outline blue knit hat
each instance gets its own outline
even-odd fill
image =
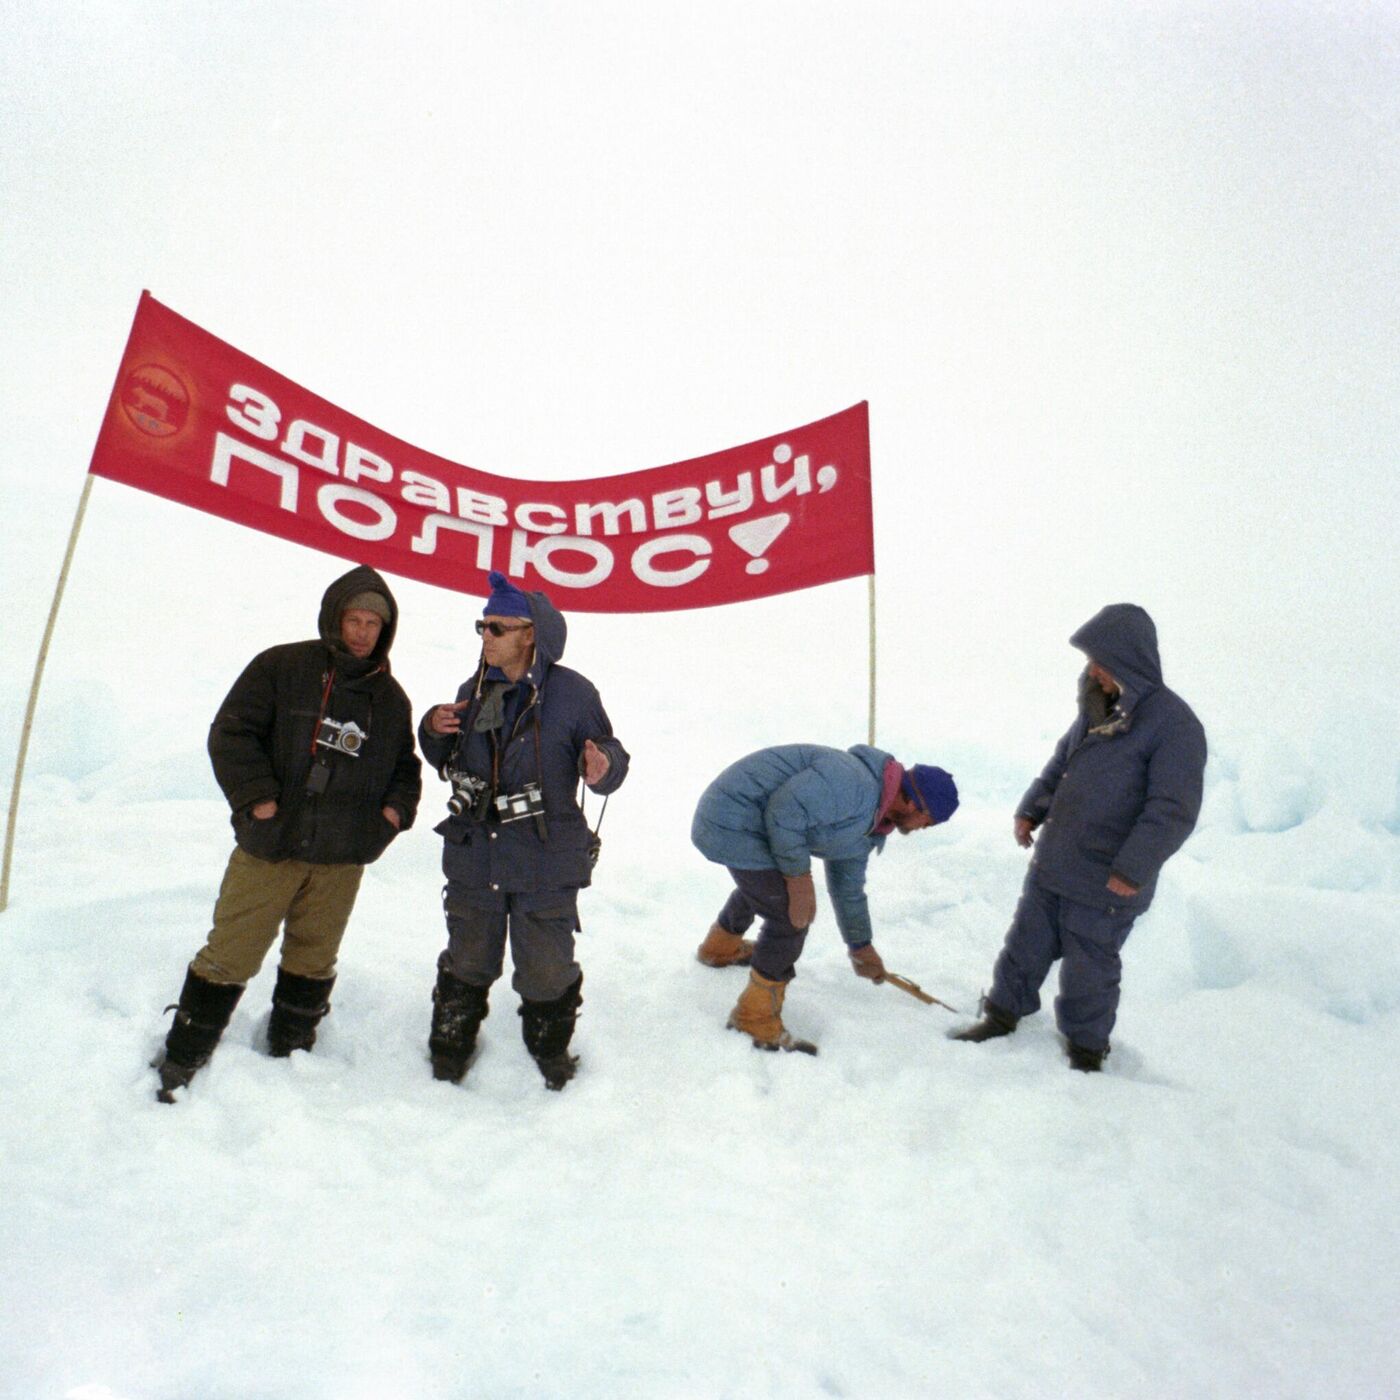
[[[483,616],[514,617],[533,619],[528,597],[520,590],[502,572],[493,570],[488,575],[492,590],[483,610]]]
[[[940,767],[916,764],[906,770],[901,786],[904,792],[932,817],[935,824],[947,821],[959,807],[959,795],[952,775]]]

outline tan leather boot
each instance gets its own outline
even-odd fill
[[[781,1017],[787,983],[766,978],[751,968],[748,982],[728,1020],[727,1026],[750,1036],[755,1046],[767,1050],[786,1050],[816,1055],[817,1047],[809,1042],[792,1037],[784,1027]]]
[[[699,961],[708,966],[718,968],[734,965],[747,965],[751,960],[755,946],[753,942],[726,930],[716,923],[710,928],[704,940],[697,950],[696,956]]]

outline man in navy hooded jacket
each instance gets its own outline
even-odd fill
[[[524,593],[499,572],[489,574],[492,591],[476,628],[483,648],[474,676],[459,688],[456,703],[434,706],[419,725],[419,742],[425,757],[452,785],[448,818],[435,828],[442,837],[448,946],[439,958],[430,1041],[434,1077],[457,1082],[464,1076],[488,1007],[489,988],[501,974],[508,932],[525,1042],[550,1089],[560,1089],[573,1075],[578,1059],[567,1051],[581,1002],[582,971],[575,959],[578,890],[589,885],[596,852],[576,794],[580,780],[603,797],[622,786],[630,756],[615,736],[596,688],[582,675],[560,664],[567,636],[565,619],[543,592]]]
[[[1151,904],[1160,870],[1194,830],[1201,803],[1207,739],[1190,706],[1163,684],[1155,626],[1145,610],[1129,603],[1106,606],[1069,639],[1088,659],[1080,681],[1079,714],[1016,809],[1013,834],[1019,845],[1035,849],[1018,906],[982,1006],[982,1020],[952,1037],[975,1043],[1011,1033],[1020,1019],[1040,1009],[1039,989],[1056,959],[1060,959],[1060,993],[1055,1002],[1056,1024],[1066,1040],[1072,1068],[1098,1071],[1107,1053],[1120,995],[1121,949],[1135,921]]]

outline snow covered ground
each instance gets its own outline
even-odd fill
[[[1400,1116],[1393,1080],[1400,1046],[1396,813],[1365,813],[1281,755],[1253,763],[1249,747],[1215,758],[1203,823],[1128,944],[1125,1006],[1106,1075],[1069,1073],[1047,1016],[981,1048],[942,1038],[955,1020],[849,972],[825,908],[788,1001],[789,1024],[821,1042],[821,1057],[764,1056],[722,1027],[742,972],[710,972],[691,959],[726,887],[689,849],[688,814],[703,782],[729,755],[780,732],[834,743],[860,737],[859,693],[735,738],[733,676],[705,678],[649,623],[644,666],[626,669],[624,619],[574,618],[582,652],[636,758],[630,783],[608,807],[597,886],[584,901],[582,1076],[561,1096],[546,1094],[519,1041],[509,988],[498,987],[482,1054],[461,1089],[434,1083],[423,1050],[432,967],[441,940],[435,841],[429,830],[443,791],[430,779],[422,823],[371,870],[344,950],[335,1006],[314,1055],[272,1062],[260,1051],[272,971],[255,980],[212,1064],[176,1109],[157,1106],[147,1062],[204,929],[228,843],[226,817],[199,747],[206,716],[249,645],[214,628],[204,644],[153,646],[151,620],[178,631],[184,606],[108,631],[75,606],[63,636],[109,678],[92,705],[115,741],[78,744],[59,718],[84,712],[76,690],[61,705],[27,791],[14,907],[5,916],[4,1327],[0,1327],[0,1393],[13,1396],[424,1396],[1382,1395],[1392,1392]],[[948,762],[968,800],[951,825],[893,843],[873,866],[880,947],[888,964],[970,1011],[995,953],[1024,868],[1008,832],[1018,783],[1035,768],[1027,752],[940,740],[935,728],[894,724],[888,742],[903,755]],[[406,601],[401,671],[422,703],[448,692],[467,656],[466,600]],[[331,561],[298,562],[305,600],[289,596],[248,637],[300,635],[294,621]],[[818,596],[818,614],[860,616],[860,585],[837,585]],[[1069,716],[1074,654],[1043,699],[1047,724]],[[653,677],[684,681],[690,704],[653,706]],[[423,611],[461,639],[455,647],[422,645]],[[109,669],[120,654],[146,679],[128,684]],[[774,605],[801,632],[800,603]]]
[[[1382,1397],[1397,1394],[1400,1257],[1400,704],[1396,325],[1397,19],[1383,11],[1266,7],[717,6],[662,22],[648,6],[382,9],[51,7],[20,17],[0,50],[7,440],[0,466],[0,777],[9,780],[30,672],[72,510],[139,287],[346,407],[447,456],[532,477],[634,469],[744,441],[870,397],[876,481],[881,745],[955,772],[965,803],[948,828],[893,841],[870,875],[878,945],[888,964],[968,1012],[986,981],[1025,868],[1009,833],[1012,805],[1071,717],[1077,660],[1065,637],[1105,601],[1137,600],[1158,618],[1167,679],[1198,709],[1213,744],[1204,815],[1127,946],[1124,1002],[1106,1074],[1070,1074],[1046,1014],[984,1048],[948,1042],[949,1013],[851,977],[825,899],[786,1016],[821,1056],[762,1056],[722,1026],[743,974],[702,969],[691,956],[727,888],[686,839],[694,798],[723,763],[766,742],[865,738],[865,585],[663,618],[573,617],[568,659],[597,681],[635,767],[607,812],[597,884],[584,900],[582,1073],[560,1096],[543,1091],[503,983],[464,1086],[434,1083],[423,1049],[440,924],[433,778],[418,823],[367,876],[316,1053],[273,1062],[261,1052],[272,966],[251,985],[215,1058],[176,1108],[156,1105],[148,1063],[208,918],[230,835],[202,746],[216,704],[254,650],[310,634],[321,590],[343,565],[98,481],[54,643],[25,783],[10,908],[0,916],[0,1395],[6,1400],[396,1400],[400,1397]],[[395,669],[419,707],[450,695],[474,656],[474,600],[403,582]]]

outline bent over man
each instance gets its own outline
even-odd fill
[[[1132,604],[1107,605],[1069,639],[1088,659],[1079,684],[1079,714],[1016,809],[1012,833],[1020,846],[1035,849],[1016,912],[982,1004],[982,1020],[951,1037],[976,1043],[1010,1034],[1020,1019],[1040,1009],[1039,990],[1056,958],[1062,963],[1055,1015],[1073,1069],[1090,1072],[1102,1069],[1120,997],[1121,950],[1136,919],[1150,906],[1161,869],[1193,831],[1200,809],[1207,748],[1204,729],[1188,705],[1163,683],[1155,626],[1145,610]]]
[[[286,922],[267,1040],[273,1057],[312,1047],[334,983],[337,954],[364,871],[413,820],[421,792],[421,766],[414,749],[409,701],[389,670],[388,654],[396,632],[398,609],[384,578],[368,567],[357,567],[330,584],[321,603],[318,640],[275,646],[253,658],[226,697],[210,728],[208,746],[216,778],[231,807],[235,842],[214,912],[214,928],[189,968],[163,1054],[157,1060],[164,1103],[208,1061],[245,989]]]
[[[825,861],[826,884],[855,974],[873,981],[883,981],[885,968],[874,944],[865,890],[866,864],[893,830],[906,834],[950,819],[960,802],[953,778],[941,768],[919,765],[907,769],[885,751],[859,744],[846,751],[816,745],[794,744],[761,749],[725,769],[704,791],[693,818],[692,841],[708,859],[726,866],[736,886],[698,950],[697,959],[711,967],[751,964],[749,981],[729,1019],[728,1025],[749,1035],[757,1047],[816,1052],[812,1043],[792,1038],[780,1019],[787,985],[792,980],[816,906],[811,864],[814,857]],[[763,919],[756,944],[742,937],[757,917]]]
[[[617,790],[626,777],[630,756],[615,736],[596,689],[584,676],[560,664],[568,633],[564,618],[543,592],[523,592],[495,570],[488,575],[492,590],[476,628],[483,646],[475,674],[458,689],[456,703],[433,706],[419,726],[419,741],[426,759],[452,785],[448,817],[435,830],[442,835],[448,946],[439,957],[429,1044],[435,1078],[459,1083],[466,1073],[488,1005],[489,988],[500,976],[509,935],[524,1041],[549,1089],[560,1090],[576,1072],[577,1058],[568,1051],[581,1001],[582,972],[574,957],[578,891],[589,885],[597,850],[577,799],[580,780],[603,797]]]

